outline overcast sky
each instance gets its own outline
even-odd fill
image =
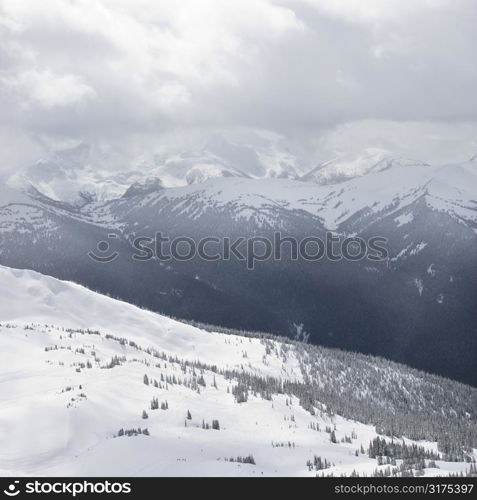
[[[335,153],[367,147],[385,147],[425,161],[442,162],[463,160],[477,152],[477,2],[473,0],[44,0],[0,0],[0,169],[11,169],[31,161],[51,148],[87,141],[126,155],[132,150],[151,149],[167,141],[206,136],[211,130],[258,129],[279,133],[292,146],[322,160]]]

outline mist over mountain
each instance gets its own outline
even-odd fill
[[[31,185],[36,189],[50,198],[80,205],[88,201],[103,201],[121,197],[134,183],[143,183],[155,179],[165,187],[175,187],[201,183],[211,179],[224,177],[263,178],[298,178],[306,167],[302,166],[296,156],[289,152],[278,136],[255,131],[235,140],[229,140],[220,134],[214,134],[204,141],[201,147],[187,151],[178,146],[170,147],[166,151],[155,153],[142,153],[122,161],[117,159],[114,154],[109,154],[87,143],[81,143],[74,147],[52,152],[48,156],[8,176],[7,183],[15,188],[24,189]]]
[[[369,173],[378,172],[392,168],[402,168],[428,165],[424,162],[400,157],[394,155],[389,151],[373,148],[369,148],[358,154],[349,154],[324,162],[300,178],[300,180],[320,184],[334,184],[365,175]],[[407,173],[403,171],[403,176]]]

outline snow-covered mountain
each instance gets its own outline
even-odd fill
[[[180,322],[95,293],[73,283],[60,281],[34,272],[0,267],[1,295],[0,310],[0,475],[99,476],[213,475],[218,476],[413,475],[437,476],[474,471],[477,454],[476,389],[377,358],[325,349],[262,335],[245,336],[208,330]]]
[[[80,207],[53,201],[38,193],[0,193],[0,263],[11,267],[28,268],[78,283],[144,307],[177,317],[237,328],[292,334],[296,325],[302,325],[312,343],[390,357],[394,360],[477,385],[474,367],[477,350],[477,296],[474,289],[477,278],[477,163],[471,161],[442,167],[422,165],[405,168],[388,168],[335,185],[320,185],[288,179],[221,178],[183,187],[167,188],[155,181],[137,184],[128,196],[106,202],[89,202]],[[385,238],[388,258],[382,260],[296,261],[287,253],[279,260],[260,261],[252,273],[236,258],[207,262],[201,259],[141,262],[133,259],[132,239],[139,236],[153,237],[157,231],[171,238],[185,236],[197,241],[205,237],[232,238],[258,236],[273,239],[276,232],[300,240],[310,236],[324,238],[328,230],[342,240],[355,235],[367,239],[377,236]],[[105,240],[119,256],[107,266],[91,260],[87,254]]]
[[[149,176],[153,177],[160,178],[166,187],[174,187],[200,183],[211,179],[223,177],[247,177],[247,174],[229,164],[221,158],[205,149],[204,150],[183,153],[156,155],[141,162],[135,169],[147,172]]]
[[[394,155],[390,152],[385,150],[373,148],[369,148],[357,154],[356,153],[338,156],[337,158],[324,162],[300,178],[300,180],[307,182],[314,182],[321,185],[334,184],[338,184],[357,177],[361,177],[371,173],[379,172],[390,169],[415,168],[429,165],[424,162],[400,157]],[[400,173],[407,176],[408,171]]]
[[[187,150],[170,147],[165,151],[149,154],[141,154],[126,162],[117,160],[114,156],[84,143],[72,148],[56,151],[32,165],[11,175],[8,180],[10,186],[21,189],[32,186],[44,195],[58,201],[68,202],[79,206],[90,201],[103,201],[119,198],[133,185],[154,181],[166,187],[176,187],[201,183],[211,179],[232,177],[255,178],[296,178],[301,174],[296,157],[289,152],[277,136],[256,132],[238,141],[226,138],[220,134],[212,135],[200,148]]]
[[[11,187],[22,190],[33,188],[49,198],[59,201],[64,201],[74,204],[80,205],[92,200],[100,199],[101,200],[120,197],[132,183],[142,178],[139,174],[131,172],[117,172],[111,170],[108,157],[92,148],[89,144],[82,143],[75,147],[55,151],[27,167],[23,169],[19,169],[7,178],[6,183]]]
[[[117,211],[124,217],[125,209],[132,214],[168,203],[178,203],[183,206],[182,215],[187,214],[197,219],[208,212],[211,207],[219,211],[229,211],[236,221],[252,220],[258,224],[276,225],[281,211],[306,213],[321,220],[325,228],[339,231],[359,215],[368,219],[368,224],[377,218],[395,213],[418,200],[423,200],[430,209],[443,212],[474,227],[477,222],[477,160],[460,164],[441,166],[415,165],[403,174],[399,167],[371,172],[364,177],[358,177],[342,184],[319,186],[292,180],[269,179],[258,182],[251,179],[219,179],[202,184],[152,192],[141,203],[118,201],[100,205],[114,217]],[[97,203],[84,207],[83,213],[91,213],[98,209]]]

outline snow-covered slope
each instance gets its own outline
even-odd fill
[[[238,219],[274,224],[284,211],[291,212],[301,211],[322,220],[324,227],[334,230],[363,212],[369,220],[394,213],[422,198],[431,209],[444,212],[460,220],[477,224],[477,162],[443,166],[415,165],[406,169],[405,176],[399,167],[369,173],[364,177],[358,177],[337,185],[318,185],[287,179],[215,179],[201,184],[155,191],[140,199],[124,202],[85,206],[83,212],[94,216],[94,211],[108,211],[114,219],[116,213],[134,212],[148,207],[161,206],[166,203],[170,206],[177,205],[176,215],[188,214],[196,220],[211,210],[226,210]]]
[[[5,475],[285,475],[346,474],[401,473],[402,459],[381,466],[366,453],[370,441],[377,436],[374,426],[339,416],[333,406],[344,408],[342,412],[362,412],[361,420],[378,418],[381,428],[391,424],[385,415],[408,413],[399,421],[415,434],[429,433],[433,424],[435,436],[446,432],[445,425],[469,429],[467,440],[474,434],[476,390],[378,359],[315,348],[297,343],[283,343],[273,339],[247,337],[206,331],[94,293],[74,283],[64,282],[32,272],[0,267],[0,474]],[[421,441],[425,475],[441,475],[470,469],[452,446],[445,457],[434,442]],[[328,462],[326,470],[316,470],[317,456]],[[312,389],[321,394],[323,403],[310,397]],[[404,469],[421,470],[408,461]],[[411,444],[406,438],[398,443]]]
[[[393,168],[406,168],[420,166],[426,166],[426,163],[393,155],[390,151],[372,148],[369,148],[358,154],[347,154],[321,164],[300,178],[300,180],[308,182],[314,182],[321,185],[332,184],[337,184],[357,177],[361,177],[371,173],[379,172]]]

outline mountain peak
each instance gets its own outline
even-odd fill
[[[347,154],[325,162],[316,167],[308,173],[299,179],[303,181],[313,182],[324,185],[329,184],[337,184],[357,177],[361,177],[369,174],[379,172],[393,168],[397,168],[417,166],[429,166],[424,162],[408,158],[394,154],[386,150],[374,148],[368,148],[359,153]]]
[[[152,177],[142,180],[138,181],[132,184],[125,192],[122,196],[122,198],[128,198],[139,195],[143,195],[160,190],[164,189],[163,182],[158,178]]]

